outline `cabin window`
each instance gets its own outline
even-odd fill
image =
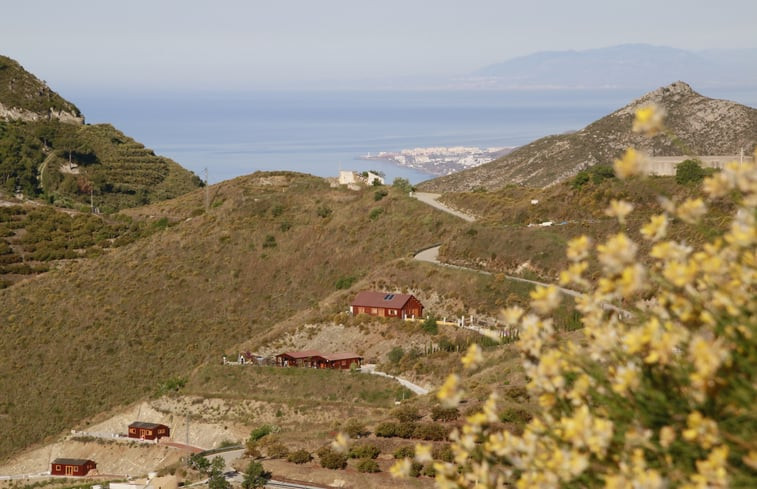
[[[61,471],[62,469],[61,465],[55,465],[55,471]]]
[[[133,434],[136,433],[136,428],[129,428],[129,432]]]
[[[78,472],[79,471],[79,467],[78,466],[74,466],[74,472]]]

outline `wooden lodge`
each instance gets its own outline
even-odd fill
[[[382,317],[393,317],[405,319],[411,317],[422,318],[424,308],[421,302],[411,294],[400,294],[370,291],[363,291],[357,294],[350,307],[350,311],[353,315],[366,314]]]
[[[56,458],[51,464],[50,475],[73,476],[79,477],[87,475],[92,470],[96,469],[96,464],[94,461],[87,459]]]
[[[315,350],[309,350],[298,352],[286,352],[275,356],[277,366],[288,367],[288,366],[299,367],[306,367],[324,369],[350,369],[353,364],[358,368],[362,366],[363,357],[356,354],[347,352],[332,354],[323,354]]]
[[[149,440],[157,440],[161,438],[170,436],[170,429],[167,425],[145,422],[135,421],[128,426],[128,437]]]

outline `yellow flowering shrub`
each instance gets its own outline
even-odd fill
[[[454,463],[436,462],[434,466],[438,488],[583,488],[632,489],[757,487],[757,301],[754,294],[757,281],[757,167],[752,164],[731,164],[702,183],[703,197],[665,205],[663,213],[654,216],[641,229],[641,237],[651,244],[648,261],[637,256],[640,247],[622,232],[596,245],[585,235],[569,242],[567,252],[571,265],[561,276],[561,284],[585,292],[575,300],[582,317],[583,339],[568,342],[556,332],[550,315],[561,298],[557,287],[538,287],[532,294],[532,313],[518,308],[506,311],[506,319],[520,326],[519,348],[528,379],[527,390],[541,408],[519,435],[502,428],[498,422],[497,396],[490,397],[481,412],[468,416],[464,425],[452,434]],[[667,238],[668,223],[679,221],[694,225],[707,214],[708,203],[729,195],[739,204],[726,233],[696,248]],[[446,405],[455,406],[465,395],[460,377],[454,375],[436,394]],[[647,106],[639,112],[635,129],[652,135],[662,131],[661,117]],[[619,177],[632,176],[639,168],[639,154],[630,149],[615,165]],[[603,271],[600,279],[592,282],[583,277],[589,255],[596,255]],[[623,221],[634,209],[630,204],[614,201],[607,213]],[[481,358],[473,350],[465,356],[468,370]],[[410,462],[404,460],[391,473],[402,476]]]

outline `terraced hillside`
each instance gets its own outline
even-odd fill
[[[168,158],[161,157],[108,124],[86,125],[80,111],[11,59],[0,56],[0,188],[9,194],[20,193],[29,198],[43,197],[49,202],[60,206],[89,210],[93,207],[107,213],[172,198],[203,185],[199,178]]]

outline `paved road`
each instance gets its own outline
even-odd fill
[[[385,377],[393,379],[400,383],[402,385],[418,395],[425,395],[429,393],[429,390],[400,377],[393,376],[384,372],[377,371],[375,370],[376,364],[364,364],[361,368],[361,372]]]
[[[438,194],[421,192],[412,192],[411,196],[426,204],[453,215],[468,222],[475,222],[475,217],[457,210],[451,208],[439,202],[438,199],[442,194]]]

